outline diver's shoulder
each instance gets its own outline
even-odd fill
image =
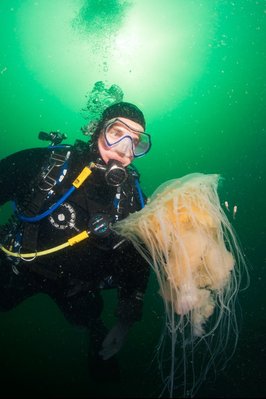
[[[140,177],[140,173],[136,167],[135,165],[131,164],[127,167],[127,171],[129,175],[135,178],[139,179]]]
[[[34,157],[39,157],[44,155],[48,152],[47,148],[35,147],[33,148],[29,148],[20,150],[13,153],[9,154],[5,156],[0,160],[4,161],[2,160],[22,159],[26,159]]]
[[[76,139],[73,146],[72,147],[75,152],[82,153],[82,155],[85,151],[87,153],[90,147],[89,148],[89,143],[79,139]]]

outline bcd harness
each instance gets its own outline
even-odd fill
[[[27,216],[18,213],[16,206],[15,209],[18,219],[23,222],[26,222],[23,233],[23,244],[18,244],[14,239],[12,244],[7,248],[0,244],[0,248],[8,257],[21,259],[25,261],[32,261],[37,257],[50,254],[76,244],[88,238],[92,232],[97,236],[103,237],[110,232],[110,220],[107,215],[100,214],[96,214],[89,224],[89,229],[82,232],[70,238],[62,244],[45,250],[25,253],[20,252],[21,247],[27,247],[27,241],[32,242],[37,236],[39,226],[37,222],[50,215],[76,190],[80,188],[81,186],[91,174],[96,165],[94,162],[90,162],[89,166],[85,166],[72,183],[72,185],[64,195],[46,211],[36,215],[39,211],[45,199],[51,197],[54,193],[53,189],[56,184],[62,182],[67,172],[67,163],[71,152],[67,151],[66,155],[55,152],[55,148],[63,148],[68,150],[71,146],[63,145],[61,146],[53,146],[49,148],[53,150],[50,159],[51,163],[48,165],[47,170],[43,173],[42,186],[39,185],[39,191],[36,195],[29,211],[33,216]],[[144,205],[144,200],[137,177],[135,181],[140,201],[142,208]],[[18,251],[14,251],[17,245]]]

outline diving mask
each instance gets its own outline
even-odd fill
[[[135,130],[130,127],[125,123],[118,118],[109,122],[105,126],[104,131],[104,135],[106,143],[108,147],[115,147],[117,148],[124,153],[130,149],[134,157],[140,157],[146,154],[150,150],[151,146],[151,139],[148,133]]]

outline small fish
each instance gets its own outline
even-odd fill
[[[229,210],[230,212],[229,205],[228,201],[225,201],[224,204],[228,212]]]
[[[233,219],[235,219],[238,208],[237,205],[234,205],[233,210]]]

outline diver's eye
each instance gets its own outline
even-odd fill
[[[122,136],[121,132],[116,129],[112,129],[114,130],[109,133],[114,137],[121,137]]]
[[[139,138],[133,138],[133,143],[136,147],[139,143]]]
[[[124,129],[118,126],[113,126],[112,128],[108,130],[108,134],[112,136],[113,137],[118,137],[118,138],[122,137],[127,134],[127,131]]]

